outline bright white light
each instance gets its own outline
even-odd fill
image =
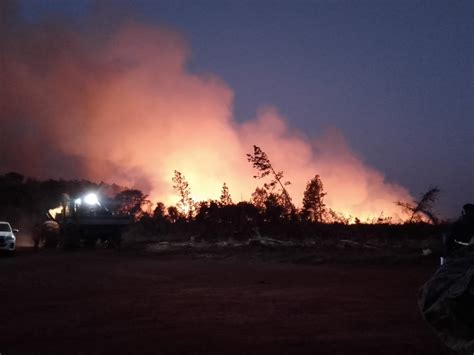
[[[84,202],[90,205],[99,205],[99,202],[96,194],[92,193],[88,193],[84,198]]]
[[[76,205],[81,205],[82,201],[81,198],[76,198],[78,199],[74,199],[76,200],[74,201]]]

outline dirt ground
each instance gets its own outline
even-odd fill
[[[86,250],[67,252],[52,250],[35,253],[26,248],[13,257],[0,257],[0,353],[4,355],[25,354],[330,354],[431,354],[449,354],[421,318],[416,304],[418,289],[435,269],[435,263],[405,263],[394,265],[382,265],[327,263],[316,265],[235,259],[198,258],[188,255],[143,255],[139,253],[108,250]]]

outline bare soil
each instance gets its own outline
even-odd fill
[[[224,258],[197,256],[190,253],[167,255],[107,250],[83,250],[72,252],[45,250],[36,253],[26,248],[13,257],[0,257],[0,353],[4,355],[25,354],[352,354],[431,354],[449,354],[422,319],[417,307],[418,289],[436,269],[435,262],[403,262],[394,264],[334,263],[309,264],[255,259],[242,257]]]

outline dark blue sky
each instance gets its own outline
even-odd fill
[[[238,121],[253,118],[258,107],[269,104],[276,106],[292,126],[303,130],[310,136],[318,136],[326,127],[336,127],[343,132],[352,148],[362,156],[368,164],[384,172],[389,180],[398,182],[406,187],[416,196],[436,184],[443,190],[437,209],[447,216],[456,216],[465,202],[474,202],[474,114],[473,35],[474,1],[368,1],[262,1],[191,1],[110,1],[98,6],[92,1],[22,1],[23,14],[30,19],[58,14],[65,15],[78,22],[95,11],[113,14],[113,19],[129,17],[155,24],[164,24],[181,32],[189,40],[192,50],[190,70],[198,72],[211,72],[222,78],[235,92],[234,114]]]

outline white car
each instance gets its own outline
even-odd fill
[[[16,229],[12,229],[10,224],[8,222],[4,222],[0,221],[0,251],[7,251],[12,253],[15,251],[16,247],[16,238],[14,234],[18,232],[18,230]]]

